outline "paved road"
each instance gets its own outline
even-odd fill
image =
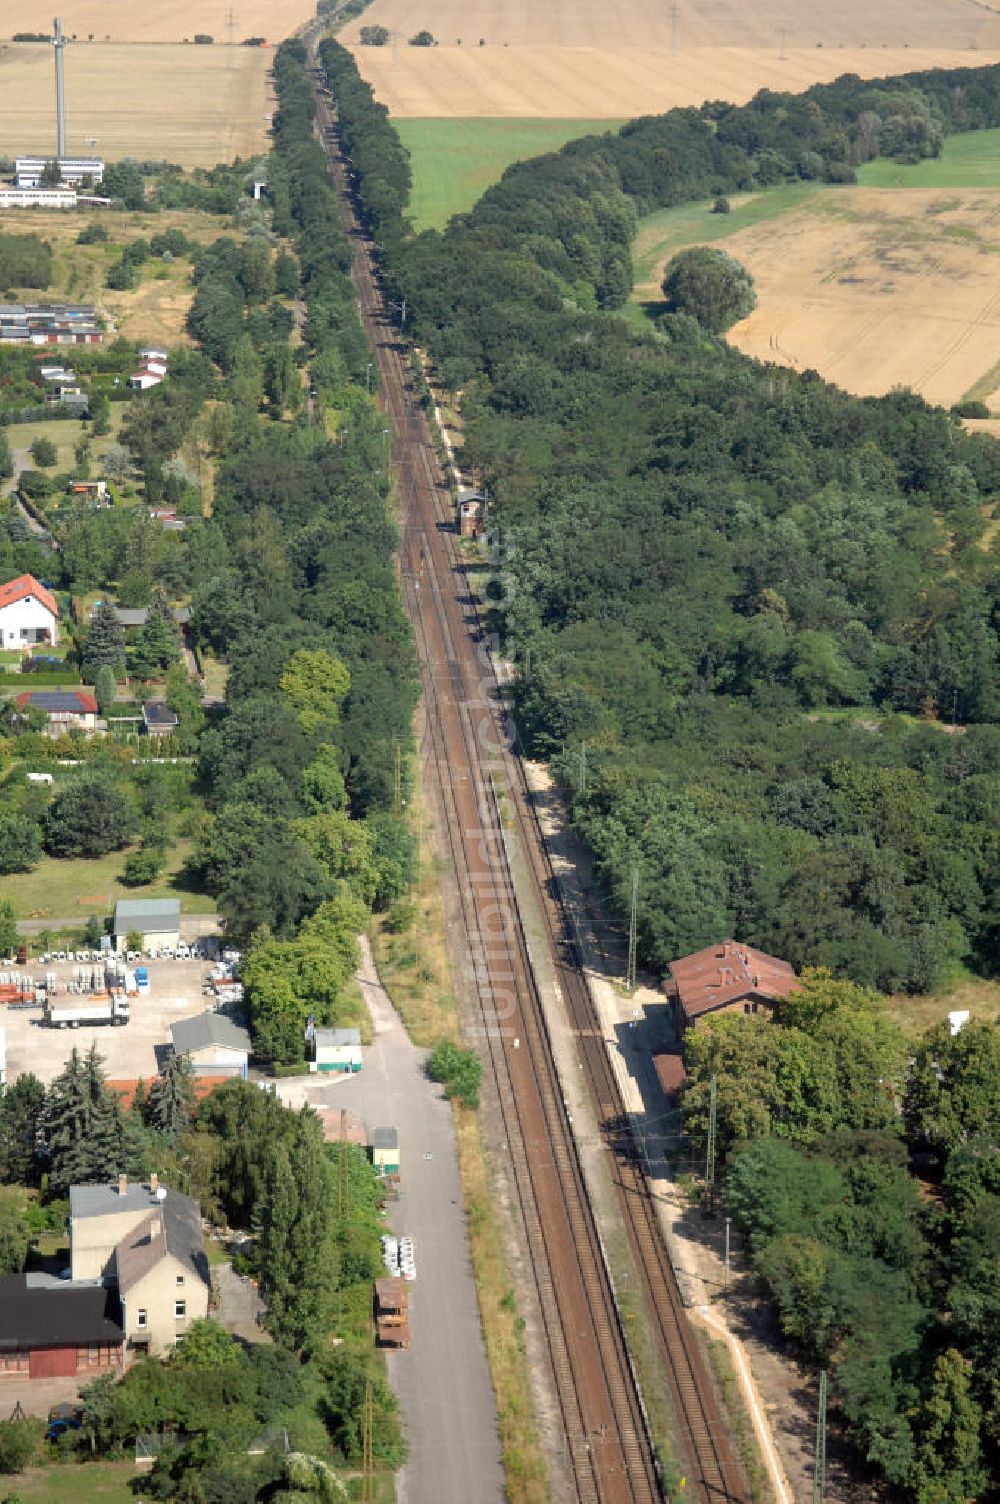
[[[363,1118],[369,1127],[395,1125],[401,1138],[401,1183],[399,1200],[388,1206],[391,1229],[413,1236],[418,1279],[410,1284],[411,1344],[409,1351],[388,1354],[388,1375],[400,1399],[410,1457],[397,1482],[397,1504],[500,1504],[504,1494],[494,1395],[488,1369],[470,1263],[451,1109],[423,1072],[426,1053],[411,1044],[377,978],[366,943],[360,978],[377,1035],[359,1075],[335,1082],[288,1080],[279,1086],[283,1100],[343,1107]]]
[[[3,483],[2,494],[6,496],[15,494],[19,477],[22,471],[32,468],[32,457],[28,449],[14,448],[12,452],[14,475]],[[19,497],[15,496],[15,506],[18,514],[26,524],[30,532],[37,538],[48,539],[51,535],[24,507]]]

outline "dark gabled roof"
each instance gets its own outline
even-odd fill
[[[115,1249],[116,1270],[119,1288],[125,1294],[167,1255],[172,1255],[205,1284],[210,1283],[198,1202],[175,1191],[168,1191],[163,1199],[158,1202],[152,1213],[120,1240]]]
[[[0,1352],[45,1347],[85,1345],[91,1343],[122,1343],[124,1335],[119,1319],[120,1309],[116,1293],[99,1285],[68,1285],[47,1287],[30,1284],[27,1275],[13,1275],[0,1278]]]
[[[251,1048],[251,1038],[248,1031],[236,1024],[224,1014],[207,1011],[199,1015],[178,1021],[170,1026],[175,1053],[184,1054],[213,1045],[245,1051],[249,1055]]]
[[[178,715],[163,701],[149,701],[144,703],[142,711],[143,719],[147,726],[156,726],[175,727],[178,723]]]

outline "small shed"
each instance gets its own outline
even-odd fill
[[[409,1347],[409,1328],[407,1290],[403,1279],[398,1277],[388,1277],[375,1281],[375,1315],[377,1338],[380,1345],[401,1348]]]
[[[486,499],[481,492],[463,489],[458,492],[459,526],[460,535],[465,538],[476,538],[481,535],[484,518]]]
[[[141,900],[119,900],[116,905],[113,930],[117,949],[124,950],[127,935],[133,932],[141,934],[143,950],[174,948],[180,943],[180,901],[176,899],[145,899]]]
[[[217,1012],[206,1012],[194,1017],[181,1020],[171,1025],[171,1036],[175,1053],[188,1056],[196,1076],[204,1075],[247,1078],[251,1041],[248,1031],[236,1024],[225,1015]]]
[[[315,1029],[315,1049],[314,1066],[317,1071],[357,1072],[362,1068],[362,1050],[359,1028],[343,1028],[323,1029]]]
[[[398,1133],[396,1127],[377,1127],[372,1130],[370,1147],[373,1166],[378,1174],[383,1177],[398,1175],[400,1168]]]

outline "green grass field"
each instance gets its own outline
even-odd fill
[[[443,228],[454,214],[468,211],[511,163],[559,149],[566,142],[593,133],[607,133],[623,122],[585,120],[478,118],[474,119],[403,119],[393,122],[412,158],[413,180],[410,214],[416,229]]]
[[[208,913],[214,911],[214,902],[210,895],[195,892],[172,881],[190,852],[192,843],[181,840],[171,848],[161,878],[149,886],[126,887],[119,879],[128,853],[117,852],[95,859],[60,859],[42,857],[32,872],[5,876],[0,882],[0,901],[11,901],[17,919],[79,918],[81,927],[90,915],[109,913],[118,898],[180,898],[182,913]]]
[[[43,472],[50,476],[76,468],[74,450],[81,437],[89,437],[89,426],[77,419],[54,419],[8,425],[5,431],[12,450],[29,450],[36,438],[46,438],[52,441],[57,451],[57,462]],[[110,411],[110,434],[91,439],[91,472],[95,474],[99,471],[98,459],[115,442],[124,414],[123,404],[112,404]],[[29,455],[29,467],[33,464]]]
[[[46,1468],[34,1468],[7,1480],[11,1495],[26,1504],[54,1504],[58,1500],[71,1499],[78,1504],[133,1504],[135,1496],[129,1484],[136,1475],[134,1463],[127,1461],[78,1464],[59,1464]]]
[[[949,136],[944,143],[940,157],[909,166],[889,161],[868,162],[857,170],[858,185],[870,187],[947,188],[1000,188],[1000,128]]]

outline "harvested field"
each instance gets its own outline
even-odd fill
[[[127,157],[171,161],[185,167],[211,166],[268,149],[266,114],[274,110],[273,92],[267,75],[273,55],[269,49],[217,47],[95,44],[69,49],[66,64],[67,145],[70,152],[96,152],[109,161]],[[54,151],[54,91],[51,46],[12,44],[0,47],[0,154]]]
[[[626,118],[719,97],[742,103],[761,87],[797,90],[851,71],[870,76],[1000,59],[1000,11],[961,0],[886,0],[876,7],[863,0],[801,0],[794,8],[782,0],[678,0],[675,24],[672,5],[653,0],[552,0],[546,5],[525,5],[522,0],[430,0],[422,7],[411,0],[377,0],[342,32],[348,46],[357,44],[361,25],[384,24],[392,33],[392,43],[384,48],[355,47],[360,69],[393,114],[404,117],[536,116],[543,118]],[[439,40],[436,49],[410,48],[407,39],[425,26]]]
[[[316,13],[313,0],[232,0],[157,0],[154,4],[122,5],[109,0],[62,0],[58,8],[66,35],[84,42],[90,37],[97,41],[182,42],[201,32],[213,36],[217,45],[230,40],[229,19],[232,15],[232,38],[237,44],[254,35],[276,44]],[[35,0],[3,0],[0,34],[6,39],[16,32],[48,31],[51,23],[49,10],[41,11]]]
[[[970,393],[1000,407],[1000,289],[996,271],[1000,240],[1000,191],[950,193],[852,188],[815,190],[778,217],[766,213],[770,201],[785,207],[779,195],[756,195],[758,221],[741,228],[739,211],[702,236],[682,239],[722,244],[754,274],[759,302],[754,313],[730,332],[731,342],[751,356],[801,369],[810,368],[852,392],[881,395],[895,386],[908,386],[932,401],[949,405]],[[637,298],[655,302],[664,264],[682,241],[667,214],[654,216],[641,229],[636,251],[643,278]]]
[[[402,118],[510,117],[622,119],[721,98],[742,104],[761,88],[798,92],[817,82],[829,82],[847,71],[875,77],[934,67],[950,68],[1000,60],[1000,44],[972,53],[955,49],[873,48],[789,49],[782,60],[777,43],[769,49],[708,48],[679,50],[617,47],[511,46],[411,48],[405,45],[354,49],[361,72],[393,115]]]

